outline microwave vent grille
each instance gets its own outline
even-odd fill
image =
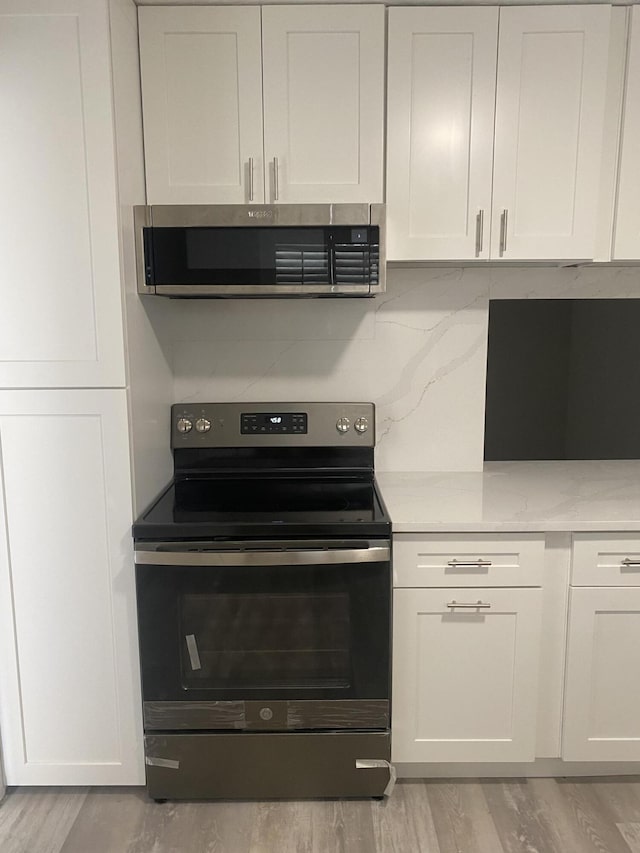
[[[326,284],[329,280],[329,261],[328,250],[318,245],[311,245],[281,244],[276,246],[276,283],[281,284]]]
[[[377,284],[379,271],[379,246],[375,244],[368,245],[360,244],[335,244],[335,285]]]

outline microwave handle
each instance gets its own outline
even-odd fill
[[[378,545],[364,548],[342,549],[246,551],[187,551],[135,550],[135,563],[139,565],[149,565],[187,567],[260,566],[305,565],[309,566],[356,563],[371,563],[384,562],[390,560],[390,549],[388,545]]]
[[[279,170],[278,157],[274,155],[273,160],[274,188],[274,201],[279,201]]]

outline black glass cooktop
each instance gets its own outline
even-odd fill
[[[170,538],[251,535],[281,535],[287,527],[300,534],[348,535],[352,532],[362,535],[381,535],[388,532],[390,521],[372,478],[324,477],[320,478],[280,477],[204,477],[184,477],[173,482],[135,523],[133,532],[136,538]]]

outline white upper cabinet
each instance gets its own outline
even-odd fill
[[[149,204],[281,202],[378,202],[383,200],[384,50],[385,13],[383,6],[277,6],[255,7],[144,7],[139,10],[147,195]]]
[[[278,201],[288,203],[379,202],[383,200],[384,50],[385,11],[383,6],[266,6],[262,9],[264,96],[264,146],[267,175],[265,197],[268,202]]]
[[[547,260],[594,258],[610,27],[610,7],[597,5],[490,8],[394,8],[389,11],[388,133],[387,201],[388,205],[388,258],[392,260],[447,260],[464,259]]]
[[[141,7],[139,11],[139,22],[147,196],[148,204],[177,203],[241,203],[263,201],[263,154],[261,43],[260,7]]]
[[[3,0],[0,10],[0,234],[1,275],[0,280],[0,387],[119,386],[125,383],[115,169],[107,3],[88,0]]]
[[[491,256],[497,259],[588,259],[594,256],[610,23],[610,6],[560,6],[556,7],[514,7],[501,9],[497,82]]]
[[[640,10],[637,6],[630,10],[631,18],[631,26],[622,132],[621,159],[620,165],[616,222],[613,254],[615,259],[640,259]]]
[[[468,259],[489,257],[489,241],[498,15],[498,8],[393,8],[389,10],[388,91],[388,171],[387,190],[389,259]]]

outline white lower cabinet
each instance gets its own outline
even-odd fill
[[[144,780],[133,565],[130,529],[132,516],[126,390],[0,391],[0,677],[0,716],[7,783],[11,785],[63,785],[141,784]]]
[[[394,590],[393,687],[393,716],[392,759],[396,762],[515,762],[534,761],[535,753],[542,590],[530,588],[459,588],[407,588]]]
[[[640,539],[637,534],[611,533],[577,533],[573,535],[572,562],[562,744],[562,758],[568,761],[640,761]]]
[[[571,588],[562,753],[563,759],[569,761],[640,761],[640,588],[606,587]]]
[[[396,763],[499,763],[561,758],[565,762],[640,762],[640,536],[627,532],[584,532],[571,534],[400,534],[394,538],[394,595],[392,757]]]

